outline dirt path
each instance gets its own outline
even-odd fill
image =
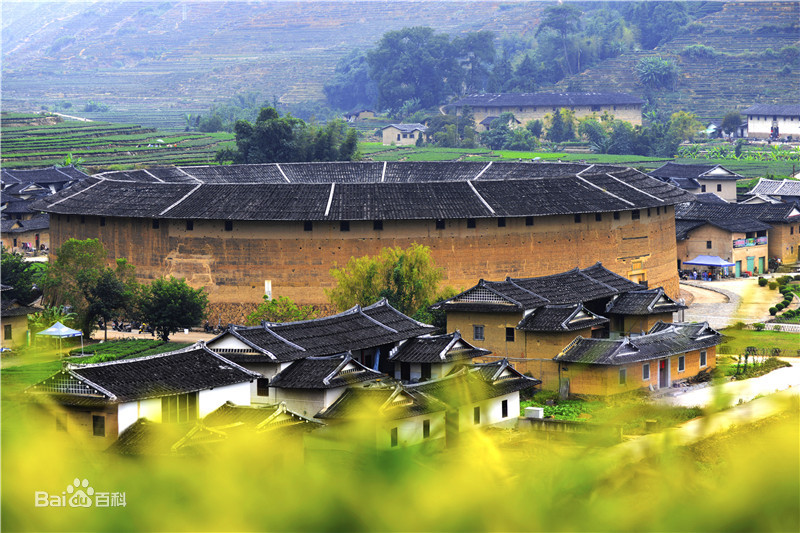
[[[707,321],[713,328],[723,328],[739,321],[747,323],[762,322],[770,318],[769,309],[781,300],[781,294],[776,290],[770,290],[766,287],[760,287],[756,278],[741,278],[737,279],[707,282],[697,281],[680,282],[681,293],[690,293],[692,298],[686,298],[689,308],[684,315],[684,321]]]

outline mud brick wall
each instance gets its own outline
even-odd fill
[[[467,228],[467,219],[446,219],[444,229],[437,229],[434,220],[386,220],[382,230],[375,230],[372,221],[352,221],[348,231],[342,231],[339,222],[314,222],[311,231],[305,231],[303,222],[234,221],[232,230],[226,232],[223,220],[195,220],[190,230],[185,221],[106,217],[104,227],[96,216],[56,215],[51,216],[51,249],[55,249],[69,238],[99,238],[109,251],[109,261],[123,256],[136,266],[137,275],[143,282],[166,274],[186,278],[190,286],[207,288],[211,304],[258,304],[265,293],[265,281],[271,282],[273,297],[286,296],[301,304],[327,304],[326,290],[334,285],[329,269],[346,264],[350,258],[376,254],[384,247],[407,247],[414,243],[430,246],[435,263],[445,270],[444,284],[462,290],[474,285],[479,279],[502,280],[507,276],[528,277],[552,274],[578,267],[585,268],[599,261],[610,270],[635,281],[647,280],[650,287],[662,286],[671,297],[678,298],[674,208],[639,210],[637,219],[632,211],[621,211],[616,219],[612,213],[533,217],[533,225],[526,225],[526,218],[507,218],[503,227],[499,219],[477,219],[475,228]],[[245,311],[226,307],[217,311],[235,317]]]

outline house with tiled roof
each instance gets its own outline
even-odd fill
[[[679,269],[684,261],[688,261],[700,255],[716,256],[735,265],[731,271],[737,277],[748,271],[753,275],[766,272],[770,259],[778,259],[783,263],[792,263],[798,260],[800,249],[800,208],[792,203],[723,204],[695,201],[676,206],[676,232]]]
[[[414,382],[440,378],[451,372],[456,365],[463,364],[469,364],[474,358],[489,355],[489,351],[472,345],[464,340],[458,330],[453,333],[437,335],[425,335],[403,341],[391,351],[388,361],[394,365],[393,374],[395,379],[404,382]]]
[[[66,167],[52,167],[41,169],[35,169],[21,170],[4,168],[0,169],[0,188],[2,192],[2,219],[11,218],[22,220],[33,217],[38,211],[30,208],[33,201],[57,192],[88,177],[89,176],[72,166]]]
[[[598,260],[615,273],[665,288],[670,297],[678,297],[674,239],[663,238],[674,233],[674,205],[691,200],[691,194],[632,168],[594,164],[523,162],[362,162],[165,167],[97,174],[40,202],[37,208],[51,214],[51,248],[55,249],[69,238],[98,238],[106,245],[110,261],[123,256],[137,266],[135,274],[143,280],[169,274],[207,288],[211,316],[260,302],[263,296],[252,288],[271,284],[274,295],[286,296],[299,304],[324,304],[335,281],[328,273],[334,265],[345,265],[350,258],[377,254],[387,245],[416,243],[430,248],[431,257],[444,270],[443,286],[468,287],[481,277],[497,279],[559,273],[574,266],[587,267]]]
[[[742,203],[793,203],[800,204],[800,180],[776,180],[764,178],[759,178],[759,181],[746,193],[749,198]]]
[[[744,179],[744,177],[719,165],[693,164],[681,164],[669,162],[650,172],[649,175],[683,189],[693,194],[712,193],[729,202],[736,202],[737,198],[736,185],[737,180]]]
[[[392,380],[385,374],[367,367],[355,360],[350,353],[331,356],[317,357],[308,357],[294,361],[269,381],[269,400],[274,403],[285,403],[288,408],[304,416],[312,416],[329,406],[344,393],[347,388],[360,384]]]
[[[248,406],[250,398],[250,383],[260,376],[226,359],[200,342],[183,349],[156,355],[91,364],[66,364],[60,372],[27,389],[25,393],[27,398],[44,406],[57,406],[55,426],[58,430],[86,440],[89,444],[104,449],[117,439],[122,432],[142,417],[154,422],[177,423],[194,421],[207,415],[227,402]]]
[[[577,337],[554,358],[558,368],[559,389],[575,395],[598,396],[609,396],[645,388],[653,390],[672,387],[673,382],[687,380],[716,366],[716,346],[722,342],[722,335],[709,327],[707,323],[660,323],[653,326],[646,335],[616,339],[601,339]]]
[[[785,138],[792,135],[796,140],[800,135],[800,104],[756,104],[746,109],[741,113],[747,117],[747,137],[758,138]]]
[[[364,441],[351,443],[384,449],[422,447],[428,450],[443,449],[446,443],[445,418],[448,406],[436,398],[420,391],[413,391],[397,383],[373,383],[360,386],[349,387],[337,400],[316,414],[315,418],[325,422],[327,427],[315,433],[312,438],[305,441],[315,449],[331,448],[346,439],[352,440],[360,437]]]
[[[29,218],[17,219],[8,219],[0,220],[0,237],[2,240],[2,244],[10,253],[24,253],[36,251],[44,251],[49,249],[49,215],[41,213]]]
[[[575,269],[557,274],[530,278],[511,278],[498,282],[480,280],[477,285],[447,300],[436,304],[432,307],[446,312],[448,330],[462,330],[471,343],[493,353],[483,359],[508,358],[520,371],[529,372],[543,381],[543,388],[555,388],[557,381],[552,358],[578,335],[603,338],[643,333],[659,320],[671,321],[674,313],[686,307],[671,299],[661,288],[650,289],[614,273],[598,263],[585,269]],[[634,296],[618,300],[629,293],[636,293],[637,305],[633,305]]]
[[[193,422],[177,423],[158,423],[143,417],[125,429],[107,451],[123,455],[175,455],[212,453],[220,445],[233,443],[260,444],[264,453],[286,452],[299,459],[303,457],[303,437],[305,433],[323,427],[322,423],[293,412],[283,404],[256,406],[237,405],[230,402],[226,402],[203,418]]]
[[[520,374],[506,359],[494,362],[468,365],[441,378],[406,385],[406,389],[412,393],[422,393],[437,399],[448,406],[446,414],[446,436],[448,445],[452,445],[458,440],[458,433],[487,426],[508,427],[516,427],[520,413],[520,392],[532,390],[541,384],[540,380]]]
[[[347,352],[357,361],[371,368],[389,371],[392,367],[388,359],[394,348],[401,342],[435,331],[435,327],[417,321],[401,313],[389,304],[386,298],[364,308],[358,305],[346,311],[334,315],[308,320],[283,323],[272,323],[264,322],[258,326],[244,326],[230,325],[224,332],[208,342],[210,348],[248,369],[260,373],[260,378],[253,384],[252,403],[274,403],[274,398],[269,397],[269,380],[286,368],[294,361],[309,357],[321,357],[335,355]]]
[[[0,346],[5,349],[11,349],[28,344],[28,315],[36,312],[40,310],[39,308],[21,304],[15,299],[10,299],[4,296],[0,296],[0,316],[2,324],[0,331]],[[3,284],[0,288],[0,293],[13,288]]]
[[[405,123],[387,125],[382,128],[382,145],[414,146],[420,138],[424,138],[428,128],[424,124],[416,123],[405,124]]]
[[[467,106],[471,109],[477,125],[483,123],[487,117],[498,117],[503,113],[512,113],[519,124],[524,124],[532,120],[542,120],[553,115],[556,111],[566,108],[573,112],[576,118],[580,119],[593,116],[599,118],[605,115],[636,125],[642,125],[642,108],[644,101],[637,96],[621,93],[585,92],[587,93],[504,93],[468,95],[446,107],[458,114]]]

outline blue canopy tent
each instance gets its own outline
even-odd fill
[[[735,264],[724,260],[717,256],[699,255],[697,257],[691,260],[683,262],[683,265],[692,265],[709,267],[712,278],[713,280],[713,268],[717,267],[721,267],[725,269],[724,272],[727,276],[727,268],[735,266]]]
[[[699,255],[697,257],[691,260],[682,262],[685,265],[710,266],[713,267],[730,267],[735,266],[735,263],[728,262],[723,260],[717,256]]]
[[[61,350],[61,339],[81,336],[81,352],[83,355],[83,335],[81,331],[72,329],[64,325],[60,322],[57,322],[50,327],[37,333],[37,335],[41,335],[53,337],[57,337],[59,340],[59,353]]]

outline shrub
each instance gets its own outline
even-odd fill
[[[783,310],[786,306],[781,302],[776,305],[775,308],[779,311]]]
[[[758,280],[758,282],[759,286],[763,287],[767,285],[768,284],[768,280],[767,279],[763,277],[759,277]]]
[[[764,330],[765,326],[765,324],[763,323],[754,323],[752,326],[755,331],[760,331]]]
[[[792,276],[785,275],[777,278],[777,282],[780,286],[784,286],[785,285],[790,281],[792,280]]]
[[[796,274],[798,275],[794,275],[793,279],[796,281],[800,281],[800,274]]]
[[[694,59],[712,59],[718,55],[714,48],[712,47],[701,44],[696,44],[685,47],[680,53],[683,56]]]
[[[770,307],[769,310],[770,315],[775,316],[777,313],[778,309],[775,307]]]
[[[741,321],[736,321],[733,325],[729,326],[730,329],[737,330],[742,330],[744,329],[746,325],[745,323]]]
[[[767,283],[770,290],[774,290],[778,287],[778,283],[775,281],[771,281]]]

